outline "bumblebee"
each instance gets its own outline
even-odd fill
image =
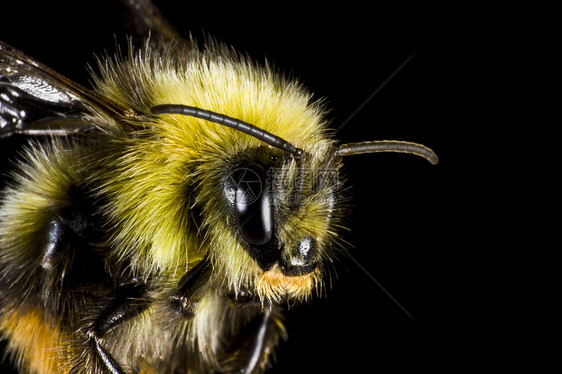
[[[131,14],[140,33],[152,32],[143,45],[116,57],[101,60],[92,91],[70,80],[6,44],[0,44],[0,137],[45,135],[46,139],[29,142],[2,196],[0,214],[0,331],[15,366],[31,373],[225,372],[260,373],[267,369],[276,346],[287,335],[282,322],[282,307],[309,300],[326,289],[326,275],[341,246],[347,208],[341,169],[344,157],[361,153],[390,152],[412,153],[437,164],[437,157],[429,148],[411,142],[383,141],[337,144],[328,126],[327,112],[301,85],[211,39],[202,46],[181,37],[149,1],[133,1]]]

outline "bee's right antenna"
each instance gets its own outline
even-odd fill
[[[301,158],[303,154],[302,149],[294,147],[291,143],[279,137],[253,125],[235,118],[200,108],[183,105],[168,104],[157,105],[150,108],[151,113],[155,115],[168,114],[180,114],[203,119],[232,128],[258,139],[272,146],[290,153],[297,160]]]
[[[346,156],[369,153],[392,152],[413,154],[424,158],[434,165],[438,164],[439,160],[438,157],[433,150],[421,144],[403,141],[385,140],[381,141],[367,141],[356,143],[349,143],[340,145],[334,153],[339,156]]]

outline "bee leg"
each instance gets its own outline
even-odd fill
[[[162,14],[152,1],[148,0],[121,0],[121,5],[128,10],[129,15],[136,37],[146,38],[150,35],[155,39],[161,38],[167,41],[178,43],[188,43],[181,36],[175,28]]]
[[[192,299],[198,299],[197,297],[193,297],[196,293],[202,289],[209,279],[212,271],[212,267],[209,262],[206,256],[202,261],[184,275],[180,281],[178,291],[172,295],[172,304],[174,309],[183,317],[187,318],[191,318],[195,315],[192,311],[197,302]]]
[[[33,285],[33,291],[30,295],[35,294],[40,298],[47,308],[47,312],[57,316],[63,313],[72,313],[75,308],[71,308],[65,300],[70,300],[73,294],[84,289],[84,285],[90,285],[90,290],[100,290],[104,293],[111,290],[114,286],[106,272],[103,250],[92,244],[101,235],[98,230],[99,222],[94,218],[95,204],[90,201],[87,192],[75,187],[70,190],[68,198],[71,204],[54,212],[45,223],[43,227],[37,228],[42,236],[42,246],[35,246],[32,252],[24,252],[38,267],[41,277],[34,277],[41,280]],[[77,316],[68,316],[72,319]]]
[[[240,364],[241,366],[234,368],[236,372],[247,374],[261,373],[265,370],[274,348],[279,342],[280,337],[286,338],[286,333],[279,317],[279,313],[274,309],[266,308],[247,325],[242,329],[241,334],[242,338],[235,347],[233,347],[227,352],[227,356],[234,357],[239,357],[236,361],[236,365]]]
[[[125,373],[121,366],[109,352],[102,345],[104,335],[112,329],[135,317],[148,308],[150,302],[146,297],[146,285],[134,279],[132,282],[124,284],[115,289],[114,293],[105,307],[98,314],[94,321],[87,330],[89,353],[93,355],[95,368],[92,372],[107,372],[114,374],[118,374]]]
[[[248,355],[248,359],[246,364],[241,373],[247,374],[254,373],[263,359],[267,345],[268,332],[271,318],[272,310],[266,310],[260,323],[257,331],[255,335],[253,343]]]

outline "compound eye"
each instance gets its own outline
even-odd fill
[[[234,190],[234,210],[240,232],[246,241],[251,245],[256,246],[260,246],[269,242],[272,236],[272,212],[266,180],[266,173],[262,165],[253,163],[246,166],[238,168],[231,174],[231,185]]]

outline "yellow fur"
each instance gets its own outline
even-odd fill
[[[113,197],[105,212],[119,229],[112,235],[112,244],[121,258],[131,258],[133,267],[181,275],[201,259],[206,249],[215,261],[217,274],[224,276],[226,286],[236,291],[256,283],[262,273],[237,240],[217,205],[225,170],[238,158],[246,157],[248,150],[271,147],[248,135],[204,120],[182,115],[163,115],[147,123],[151,136],[116,140],[119,155],[101,159],[103,175],[91,177],[107,181],[99,185],[99,195]],[[150,44],[143,49],[129,54],[128,58],[101,65],[101,76],[96,79],[97,89],[103,95],[143,113],[149,113],[150,107],[159,104],[182,104],[214,111],[248,122],[285,139],[312,155],[309,168],[322,167],[314,161],[327,158],[332,142],[327,132],[323,109],[298,83],[288,81],[268,67],[252,63],[224,47],[214,46],[204,51],[186,50],[180,58]],[[280,234],[288,245],[299,239],[292,224],[298,221],[299,234],[307,233],[321,240],[326,234],[326,203],[309,203],[303,211],[288,218],[288,223],[279,227]],[[206,237],[196,238],[201,227],[196,227],[188,214],[196,203],[203,209]],[[272,294],[263,294],[264,298],[278,299],[278,290],[293,290],[291,280],[285,287],[262,287],[262,291],[271,290]],[[311,294],[314,282],[306,282],[294,295],[304,299]],[[287,276],[274,282],[288,281]],[[294,163],[287,168],[295,169]]]
[[[69,204],[67,197],[68,187],[72,182],[79,179],[77,167],[70,167],[68,159],[72,158],[70,148],[70,142],[66,145],[61,141],[53,139],[51,143],[29,148],[25,153],[27,157],[27,163],[20,163],[18,169],[13,174],[14,180],[4,192],[5,198],[0,212],[3,234],[0,238],[0,245],[5,252],[8,248],[14,248],[20,251],[22,247],[29,248],[42,245],[38,240],[39,222],[43,221],[53,211]],[[18,259],[18,253],[3,253],[8,259]],[[17,198],[12,197],[17,194]]]
[[[290,295],[296,299],[300,300],[310,298],[310,293],[316,284],[319,274],[318,270],[312,273],[305,275],[288,277],[282,274],[277,264],[273,268],[264,273],[258,278],[256,286],[257,292],[261,299],[266,299],[271,303],[279,303],[285,295]]]

